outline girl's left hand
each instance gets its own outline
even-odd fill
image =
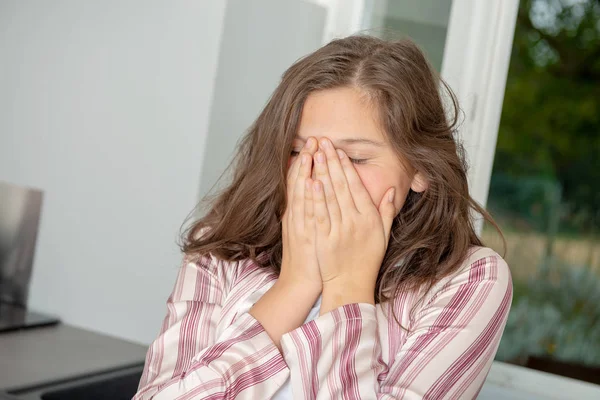
[[[314,155],[316,179],[313,183],[313,202],[316,227],[316,249],[323,285],[323,300],[321,314],[329,310],[323,310],[323,305],[329,303],[329,309],[353,302],[367,302],[374,303],[374,291],[379,270],[387,248],[392,223],[396,213],[394,202],[394,188],[387,189],[377,209],[348,156],[341,150],[335,150],[330,140],[323,138],[320,142],[320,150]],[[331,304],[332,299],[326,300],[327,290],[337,299]]]

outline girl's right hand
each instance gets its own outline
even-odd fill
[[[312,195],[312,187],[308,191],[305,186],[307,181],[312,185],[312,160],[318,146],[315,137],[309,138],[305,146],[289,167],[287,177],[287,200],[286,209],[282,219],[282,263],[279,278],[274,284],[251,308],[249,312],[265,329],[275,345],[281,350],[280,342],[282,335],[295,329],[302,325],[322,290],[322,281],[316,254],[316,231],[314,223],[310,223],[312,211],[312,196],[306,202],[305,191]],[[307,158],[305,164],[301,162],[303,156]]]
[[[302,150],[290,166],[287,177],[287,204],[282,223],[282,263],[279,281],[286,285],[300,286],[312,294],[320,294],[322,289],[322,282],[316,254],[315,231],[314,217],[312,203],[312,181],[311,177],[313,157],[318,148],[317,142],[314,137],[309,137]]]

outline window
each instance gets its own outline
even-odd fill
[[[487,205],[503,230],[507,244],[506,259],[512,269],[515,291],[511,313],[497,356],[499,360],[600,384],[600,2],[593,0],[522,0],[519,7]],[[492,227],[485,225],[482,234],[485,242],[502,252],[502,246]]]

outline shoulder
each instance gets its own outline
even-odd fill
[[[267,272],[249,259],[234,261],[223,260],[211,253],[204,254],[185,254],[179,271],[173,295],[181,300],[188,299],[216,302],[222,302],[233,289],[237,286],[251,282],[257,282],[264,279]],[[201,236],[208,228],[204,228],[197,234]]]
[[[474,246],[469,249],[469,251],[461,265],[456,271],[440,281],[443,286],[455,281],[461,282],[465,280],[472,282],[484,281],[489,282],[497,282],[501,284],[507,284],[511,283],[511,276],[509,267],[503,258],[496,252],[490,248]]]
[[[253,285],[269,279],[271,274],[249,259],[233,261],[222,260],[211,253],[200,255],[185,255],[178,280],[183,280],[186,286],[196,286],[201,285],[220,293],[221,297],[225,297],[236,287],[242,285]]]
[[[198,301],[219,304],[229,290],[232,282],[236,275],[237,264],[220,260],[211,254],[185,254],[179,269],[173,291],[171,297],[170,301]]]
[[[453,273],[439,281],[425,296],[424,307],[435,304],[439,305],[443,304],[464,307],[505,308],[507,312],[512,298],[512,280],[509,267],[503,258],[495,251],[486,247],[472,247],[460,267]]]
[[[512,287],[512,282],[510,268],[504,259],[495,251],[487,247],[472,247],[469,251],[469,253],[458,272],[458,275],[468,275],[470,280],[484,280],[488,282],[495,282],[502,286],[508,286]]]
[[[211,253],[206,254],[186,254],[184,257],[184,266],[194,269],[201,269],[213,279],[223,283],[224,287],[230,287],[237,281],[241,279],[247,279],[252,276],[264,272],[261,268],[249,259],[233,261],[223,260]],[[211,227],[205,226],[196,233],[195,238],[199,239],[210,231]]]

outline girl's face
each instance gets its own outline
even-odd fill
[[[378,123],[376,112],[359,89],[351,87],[342,87],[311,93],[307,98],[304,105],[298,132],[293,144],[293,157],[300,151],[309,137],[314,137],[320,142],[324,138],[328,138],[336,149],[342,149],[353,161],[356,170],[376,207],[378,207],[386,191],[392,186],[396,188],[395,207],[399,211],[403,205],[410,189],[417,192],[423,192],[427,187],[426,181],[409,164],[404,165],[388,143],[385,135]]]

